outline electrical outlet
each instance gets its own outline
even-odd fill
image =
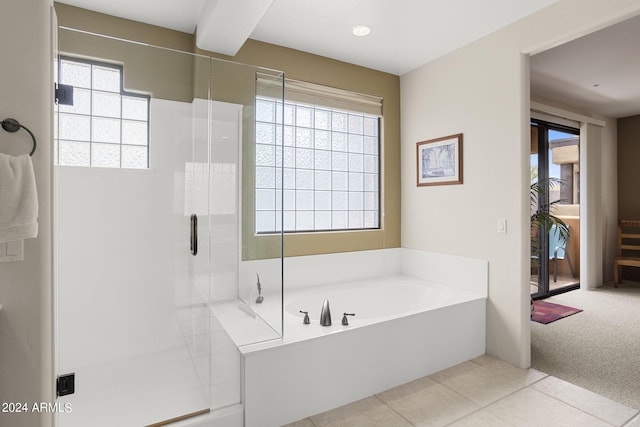
[[[0,243],[0,262],[5,262],[24,261],[24,240],[20,240],[18,241],[9,242],[5,243]]]

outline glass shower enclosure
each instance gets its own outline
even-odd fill
[[[55,106],[54,237],[56,316],[56,358],[59,405],[70,409],[57,414],[57,427],[94,426],[157,426],[192,417],[214,416],[217,410],[241,404],[241,356],[237,345],[282,337],[282,231],[271,234],[264,250],[256,252],[253,232],[255,165],[255,99],[264,95],[282,101],[283,73],[192,54],[102,36],[60,27],[54,79],[73,101]],[[281,185],[275,177],[281,164],[280,146],[273,154],[274,197]],[[229,316],[247,316],[240,329],[229,331]],[[258,295],[267,303],[260,314]]]

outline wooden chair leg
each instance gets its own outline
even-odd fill
[[[618,264],[614,262],[614,287],[617,289],[620,278],[621,268]]]

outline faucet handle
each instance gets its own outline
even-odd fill
[[[343,325],[349,325],[348,321],[347,316],[355,316],[355,313],[343,313],[342,324]]]
[[[303,321],[303,324],[310,324],[310,320],[308,314],[308,313],[309,312],[300,310],[300,314],[301,313],[305,314]]]

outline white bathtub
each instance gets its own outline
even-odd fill
[[[240,347],[244,364],[244,387],[245,425],[265,427],[282,425],[371,395],[479,356],[485,353],[485,316],[486,293],[456,289],[402,274],[284,292],[284,337],[280,340]],[[329,300],[333,322],[329,328],[319,325],[320,309],[325,298]],[[341,324],[343,312],[354,313],[346,327]],[[304,325],[301,310],[310,312],[311,324]],[[259,309],[269,310],[266,305]]]

